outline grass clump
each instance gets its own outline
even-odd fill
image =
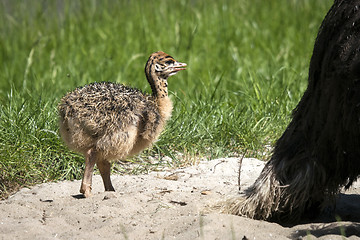
[[[66,148],[61,142],[56,131],[57,125],[57,119],[54,99],[45,101],[40,98],[33,99],[31,96],[22,97],[18,92],[10,91],[5,102],[0,108],[0,183],[1,193],[5,195],[10,190],[26,185],[58,179],[74,179],[80,177],[82,160],[80,156],[70,152]]]
[[[291,0],[287,1],[244,0],[206,1],[179,0],[173,1],[102,1],[98,0],[84,1],[20,1],[0,0],[0,104],[0,196],[4,197],[16,187],[47,181],[67,179],[77,179],[81,177],[83,161],[81,156],[69,151],[59,138],[56,106],[61,97],[68,91],[90,82],[111,81],[133,86],[149,92],[150,88],[145,79],[143,69],[148,56],[155,51],[161,50],[188,64],[188,70],[169,80],[169,88],[174,104],[173,116],[160,139],[153,148],[144,152],[139,158],[146,160],[149,156],[158,159],[155,165],[161,162],[161,156],[169,156],[174,160],[170,165],[181,165],[184,156],[213,158],[242,154],[246,148],[250,156],[261,157],[265,145],[272,145],[281,134],[289,121],[291,112],[301,97],[307,85],[307,69],[318,27],[332,1]]]

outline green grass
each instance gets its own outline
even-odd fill
[[[161,156],[169,156],[174,160],[167,165],[177,166],[192,159],[204,157],[209,159],[226,156],[236,156],[247,150],[248,156],[261,157],[265,145],[273,145],[288,124],[291,112],[306,89],[308,66],[318,28],[332,1],[296,0],[233,0],[215,1],[209,0],[91,1],[22,1],[0,0],[0,197],[4,197],[18,187],[48,181],[81,178],[83,163],[82,157],[68,150],[59,137],[56,106],[59,100],[66,92],[84,84],[96,81],[111,81],[133,86],[149,92],[150,88],[145,80],[143,68],[148,57],[152,52],[161,50],[188,64],[188,69],[169,80],[169,87],[174,104],[173,116],[160,139],[153,148],[144,152],[136,161],[141,161],[151,156],[156,160],[151,165],[145,161],[141,164],[146,169],[151,169],[162,163]]]

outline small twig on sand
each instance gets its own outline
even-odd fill
[[[246,149],[243,155],[239,161],[238,177],[238,186],[240,192],[241,189],[241,185],[240,187],[241,182],[240,178],[241,174],[242,161],[245,156],[247,152],[247,149]]]
[[[225,162],[225,160],[221,160],[221,161],[214,165],[213,170],[214,174],[215,172],[215,170],[216,166],[220,164]]]

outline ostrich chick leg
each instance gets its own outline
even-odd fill
[[[115,191],[114,187],[112,185],[110,175],[111,169],[111,165],[107,160],[103,159],[98,159],[96,163],[102,177],[105,189],[105,191]]]
[[[96,151],[93,149],[89,149],[85,154],[85,166],[84,175],[82,181],[81,187],[80,189],[80,193],[84,194],[85,198],[86,197],[92,196],[91,195],[92,177],[95,163],[96,161]]]

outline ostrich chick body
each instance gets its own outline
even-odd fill
[[[64,96],[61,100],[58,108],[60,117],[60,134],[69,148],[83,154],[85,158],[85,169],[80,190],[86,198],[91,195],[92,176],[95,162],[100,172],[104,183],[105,191],[114,191],[110,178],[111,162],[117,160],[121,160],[138,153],[150,145],[157,139],[171,115],[172,103],[168,96],[167,83],[168,77],[174,75],[179,71],[185,69],[186,64],[178,62],[164,52],[156,52],[151,55],[145,66],[145,73],[152,90],[152,95],[145,94],[139,90],[122,85],[108,82],[94,83],[78,88]]]

